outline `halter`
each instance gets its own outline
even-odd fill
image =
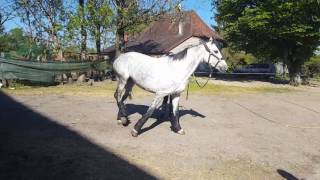
[[[218,60],[214,67],[215,69],[217,66],[221,61],[221,59],[210,51],[210,50],[206,43],[203,44],[207,52],[209,52],[208,63],[210,67],[211,67],[209,63],[210,63],[210,57],[213,56],[217,58]]]

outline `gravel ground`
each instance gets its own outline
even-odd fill
[[[116,124],[116,106],[114,101],[111,97],[47,95],[27,96],[7,95],[0,92],[0,179],[162,179],[312,179],[320,179],[320,88],[313,88],[309,87],[302,90],[284,93],[241,94],[235,95],[191,95],[187,102],[183,97],[180,104],[181,124],[187,135],[178,135],[170,131],[170,122],[166,119],[159,118],[161,112],[157,111],[144,127],[143,133],[137,138],[131,137],[130,130],[134,124],[147,109],[147,105],[151,102],[152,96],[139,97],[127,102],[132,123],[126,128]]]

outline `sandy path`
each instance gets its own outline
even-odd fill
[[[158,111],[145,126],[145,131],[137,138],[130,137],[130,129],[151,102],[152,96],[138,98],[128,102],[127,106],[131,114],[130,118],[133,123],[126,127],[118,126],[115,121],[116,111],[114,100],[106,97],[48,96],[16,96],[11,99],[2,94],[1,98],[7,100],[1,103],[0,114],[0,132],[1,136],[0,151],[0,178],[20,179],[25,176],[29,179],[38,179],[42,177],[49,179],[55,179],[63,177],[70,179],[106,179],[106,177],[127,179],[135,177],[149,179],[153,178],[176,179],[276,179],[292,178],[320,179],[320,88],[308,88],[304,91],[274,94],[270,93],[260,94],[246,94],[234,96],[191,96],[188,101],[182,99],[180,108],[181,118],[181,123],[187,134],[183,137],[170,131],[170,124],[168,120],[157,124]],[[39,167],[38,171],[29,174],[32,167]],[[27,107],[18,108],[17,101]],[[42,125],[44,121],[51,123]],[[50,176],[44,176],[48,171]]]

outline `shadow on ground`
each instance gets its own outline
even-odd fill
[[[299,179],[290,173],[284,170],[280,169],[277,170],[277,171],[280,176],[287,180],[299,180]]]
[[[229,81],[248,82],[257,81],[264,82],[268,82],[274,84],[289,84],[289,81],[287,80],[272,78],[261,76],[252,76],[246,75],[248,76],[241,75],[243,76],[237,75],[222,75],[217,74],[213,75],[213,77],[218,80]]]
[[[169,117],[165,117],[165,115],[163,111],[159,109],[156,109],[152,115],[151,118],[157,119],[158,120],[149,126],[141,129],[141,134],[150,130],[154,128],[164,122],[169,121],[170,121],[170,119]],[[141,116],[146,113],[149,107],[144,105],[128,104],[126,104],[126,108],[129,116],[136,113],[140,114]],[[185,109],[181,109],[181,107],[179,107],[179,113],[180,117],[183,117],[185,115],[191,115],[194,117],[198,117],[205,118],[206,116],[192,109],[187,110]]]
[[[0,179],[26,179],[30,180],[35,179],[130,179],[156,179],[155,177],[112,153],[94,144],[87,139],[76,132],[71,130],[64,126],[58,124],[46,117],[32,110],[16,101],[10,97],[0,92]]]

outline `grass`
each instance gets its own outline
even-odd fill
[[[314,78],[313,79],[314,81],[319,82],[320,82],[320,75]]]
[[[9,94],[26,95],[47,95],[51,94],[58,95],[85,95],[108,96],[113,94],[116,87],[116,83],[114,82],[108,83],[100,83],[96,85],[90,86],[86,84],[81,84],[61,85],[44,87],[38,86],[30,86],[24,85],[18,84],[20,85],[13,87],[15,88],[2,89],[2,91]]]
[[[192,93],[199,94],[209,95],[210,94],[232,94],[234,95],[248,93],[282,93],[292,91],[292,88],[287,87],[283,87],[263,86],[259,86],[247,87],[228,85],[219,85],[210,83],[205,87],[201,89],[194,83],[190,83],[189,91]]]
[[[102,82],[96,83],[92,86],[85,84],[81,84],[61,85],[44,87],[38,86],[29,86],[20,84],[16,84],[14,88],[6,88],[0,90],[8,94],[23,95],[65,95],[88,96],[102,96],[113,97],[113,94],[116,88],[117,82],[109,81]],[[224,94],[227,95],[238,95],[246,93],[282,93],[286,92],[293,91],[293,89],[288,87],[260,86],[254,87],[245,87],[225,85],[217,85],[212,83],[208,83],[207,86],[201,89],[195,83],[191,82],[189,88],[189,94],[204,95]],[[135,86],[133,90],[133,96],[140,96],[151,95],[151,94]]]

